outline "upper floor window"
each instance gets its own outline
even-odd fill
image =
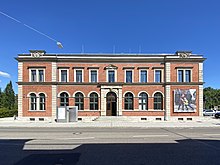
[[[39,76],[39,82],[44,82],[44,70],[38,70]]]
[[[126,83],[132,83],[133,76],[132,75],[132,70],[126,70]]]
[[[83,69],[75,69],[74,72],[74,81],[77,82],[83,82],[84,81],[83,78]]]
[[[155,70],[155,82],[159,83],[162,82],[162,70]]]
[[[37,77],[36,70],[31,70],[31,82],[36,82],[37,81]]]
[[[191,70],[185,69],[180,69],[178,70],[178,74],[177,81],[180,82],[191,82]]]
[[[144,83],[148,82],[147,81],[147,70],[140,70],[140,77],[139,82]]]
[[[69,81],[68,78],[68,70],[66,69],[61,69],[60,72],[60,82],[68,82]]]
[[[115,70],[109,70],[108,73],[108,82],[115,82]]]
[[[98,76],[97,78],[98,74],[97,72],[99,71],[96,70],[90,70],[90,82],[96,83],[97,81],[98,83]]]
[[[31,69],[30,72],[30,82],[44,82],[45,80],[44,81],[45,77],[45,72],[44,74],[45,70],[43,69]]]

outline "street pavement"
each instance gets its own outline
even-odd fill
[[[188,128],[108,128],[100,128],[58,127],[46,127],[42,128],[38,127],[34,128],[28,127],[0,127],[0,164],[3,165],[84,165],[178,165],[215,165],[219,164],[220,140],[220,131],[219,127],[208,127],[204,128],[200,127]]]
[[[120,127],[128,128],[135,127],[145,128],[158,127],[158,128],[165,127],[170,128],[170,127],[174,128],[187,127],[220,127],[220,119],[216,119],[213,117],[204,117],[199,119],[191,121],[138,121],[130,120],[132,121],[126,120],[120,120],[118,121],[114,119],[115,120],[99,121],[82,121],[67,123],[60,123],[44,121],[23,121],[15,120],[12,118],[1,118],[0,121],[0,127],[107,127],[111,128]]]

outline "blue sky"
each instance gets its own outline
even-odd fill
[[[19,23],[1,14],[0,15],[0,88],[5,88],[6,83],[12,80],[16,93],[17,91],[17,62],[14,58],[20,53],[26,53],[30,50],[38,49],[45,50],[49,53],[81,53],[83,44],[85,53],[112,53],[115,45],[115,53],[138,53],[141,46],[141,53],[174,53],[178,50],[191,50],[196,54],[202,54],[207,59],[204,64],[204,75],[205,87],[220,88],[219,64],[220,58],[218,54],[220,51],[220,0],[67,0],[63,1],[59,0],[18,0],[0,0],[0,11],[5,13],[22,22]],[[26,27],[22,23],[24,23],[57,40],[62,42],[64,49],[59,49],[55,42],[40,34]]]

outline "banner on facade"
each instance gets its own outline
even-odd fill
[[[184,90],[180,89],[176,89],[175,91],[174,89],[174,112],[195,112],[196,110],[196,89],[190,89]]]

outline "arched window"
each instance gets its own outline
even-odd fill
[[[30,110],[37,110],[37,99],[36,94],[32,93],[30,95]]]
[[[60,106],[69,106],[69,96],[66,92],[62,92],[60,95]]]
[[[39,95],[39,110],[46,110],[45,102],[46,102],[45,94],[41,93]]]
[[[157,110],[162,110],[163,108],[163,97],[161,93],[159,92],[158,92],[154,94],[154,109]]]
[[[98,94],[94,92],[90,94],[90,110],[98,110]]]
[[[84,97],[82,93],[78,92],[75,94],[75,106],[78,106],[78,110],[84,110]]]
[[[148,110],[148,96],[145,92],[141,92],[143,93],[140,93],[139,98],[139,110]]]
[[[129,92],[125,94],[124,101],[125,110],[133,110],[133,94]]]

